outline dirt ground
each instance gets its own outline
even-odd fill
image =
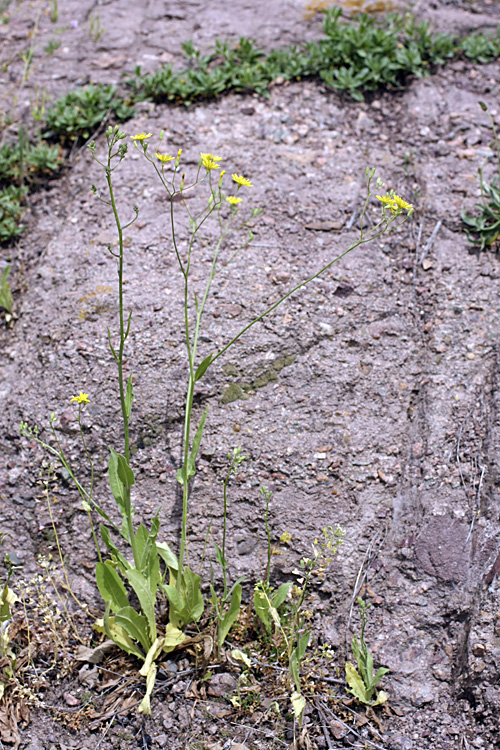
[[[491,132],[477,99],[484,99],[499,123],[499,64],[473,65],[458,61],[399,92],[377,93],[361,104],[310,81],[273,88],[269,99],[231,95],[189,108],[144,104],[124,129],[128,133],[165,131],[171,153],[182,147],[186,168],[194,170],[200,151],[220,153],[228,170],[252,177],[251,204],[265,208],[251,245],[218,282],[208,309],[202,355],[225,343],[252,315],[346,248],[356,238],[367,164],[375,167],[387,185],[415,205],[415,217],[398,232],[357,249],[245,336],[203,382],[196,410],[211,405],[191,501],[190,556],[199,560],[210,514],[221,520],[221,484],[227,451],[240,444],[247,459],[231,487],[229,556],[232,576],[247,575],[248,585],[264,573],[266,550],[261,484],[271,487],[273,539],[288,531],[292,540],[272,568],[275,582],[293,580],[298,561],[323,526],[341,524],[346,540],[325,581],[314,590],[314,631],[317,642],[330,644],[343,664],[349,614],[360,576],[371,607],[367,638],[377,663],[391,669],[382,682],[394,710],[382,718],[378,736],[365,736],[388,750],[499,748],[500,605],[499,600],[500,519],[499,258],[495,252],[474,253],[461,226],[460,211],[473,208],[478,196],[477,170],[487,159],[486,176],[493,174]],[[90,447],[97,457],[97,490],[110,509],[105,470],[109,444],[119,448],[115,368],[107,346],[106,326],[116,329],[116,270],[104,244],[115,241],[110,216],[89,191],[92,183],[103,186],[103,178],[84,149],[48,188],[31,196],[27,231],[15,245],[0,251],[11,264],[16,317],[14,327],[0,326],[0,484],[2,547],[23,562],[23,579],[35,572],[37,555],[54,551],[37,481],[43,453],[17,434],[21,418],[46,428],[50,411],[59,414],[62,439],[76,462],[82,458],[70,396],[84,390],[92,398],[84,417]],[[117,193],[126,206],[139,205],[141,221],[128,231],[125,305],[135,311],[127,357],[136,377],[132,429],[138,519],[149,520],[161,506],[162,538],[177,548],[180,518],[175,476],[180,457],[181,415],[186,376],[179,302],[182,287],[169,240],[165,195],[142,159],[133,154],[116,174]],[[117,82],[138,64],[151,71],[163,62],[181,63],[180,44],[190,38],[204,49],[217,38],[254,37],[263,49],[316,38],[321,35],[321,17],[306,18],[301,0],[238,0],[130,3],[70,1],[59,4],[62,46],[35,71],[16,102],[21,117],[27,113],[34,85],[46,87],[51,98],[87,81]],[[231,716],[229,704],[184,698],[188,682],[180,680],[153,701],[153,715],[145,723],[134,712],[100,731],[64,728],[49,711],[35,710],[20,745],[37,750],[76,748],[276,748],[290,745],[265,722]],[[97,612],[100,605],[93,578],[94,551],[86,517],[70,485],[58,483],[57,524],[74,591]],[[500,23],[498,2],[418,2],[415,11],[440,29],[463,33]],[[76,678],[47,688],[45,702],[64,710],[83,687]],[[29,23],[18,20],[0,28],[1,39],[15,53],[25,45]],[[315,733],[316,747],[363,747],[355,734]],[[90,14],[98,15],[104,34],[94,43],[87,26]],[[317,726],[321,719],[311,706],[306,720]],[[50,38],[51,22],[41,19],[42,34]],[[2,92],[13,83],[7,74],[0,77]],[[204,256],[195,272],[202,280]]]

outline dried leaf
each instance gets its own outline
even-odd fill
[[[100,663],[109,652],[114,648],[116,648],[116,644],[111,640],[107,640],[94,648],[90,648],[80,645],[77,650],[75,657],[77,661],[82,661],[94,664]]]

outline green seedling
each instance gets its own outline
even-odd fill
[[[360,642],[354,635],[351,644],[352,651],[357,663],[358,669],[349,661],[345,665],[346,680],[350,688],[350,691],[361,703],[372,706],[380,705],[387,701],[388,695],[383,690],[378,690],[373,701],[375,689],[383,676],[391,670],[381,666],[374,675],[373,657],[365,641],[364,637],[367,620],[366,613],[370,606],[366,604],[362,598],[358,597],[357,601],[360,609],[361,625]]]
[[[89,18],[89,30],[91,39],[96,43],[97,43],[103,34],[105,30],[101,26],[100,16],[91,14]]]

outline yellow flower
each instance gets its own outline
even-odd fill
[[[218,181],[219,189],[222,185],[223,176],[224,176],[226,172],[225,170],[222,170],[219,175],[219,183]]]
[[[217,162],[222,160],[222,157],[218,156],[215,156],[211,153],[206,153],[200,152],[200,155],[202,159],[206,158],[211,160]]]
[[[153,136],[152,135],[151,133],[146,134],[145,132],[131,136],[132,140],[143,141]]]
[[[236,205],[242,202],[242,199],[234,196],[228,196],[227,198],[226,196],[226,201],[232,205]]]
[[[397,211],[398,206],[397,205],[393,197],[389,195],[381,196],[377,195],[376,198],[382,202],[384,206],[384,208],[388,208],[393,212]]]
[[[156,151],[155,155],[162,163],[166,163],[175,159],[176,158],[167,154],[162,154]]]
[[[253,187],[252,183],[247,179],[241,175],[232,174],[232,179],[238,184],[244,186]]]
[[[89,403],[89,395],[85,393],[81,392],[78,396],[75,396],[71,397],[70,401],[72,402],[76,402],[79,404],[84,404]]]
[[[215,162],[209,155],[203,155],[202,153],[202,163],[204,167],[208,170],[212,170],[219,169],[220,165]]]
[[[405,201],[397,195],[394,195],[393,198],[394,203],[400,208],[408,211],[409,210],[413,208],[413,205]]]

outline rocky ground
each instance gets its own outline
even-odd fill
[[[371,606],[367,639],[378,663],[391,669],[383,681],[391,707],[374,726],[380,734],[344,732],[311,704],[308,715],[312,747],[361,747],[367,739],[388,750],[496,748],[498,741],[500,629],[498,585],[500,543],[498,301],[499,259],[493,250],[478,254],[467,241],[459,216],[464,207],[471,211],[479,194],[476,170],[484,163],[487,177],[494,169],[491,132],[477,99],[484,99],[499,123],[499,65],[473,65],[458,61],[399,92],[379,92],[361,104],[311,81],[273,87],[269,99],[231,95],[187,109],[145,103],[125,129],[128,133],[165,131],[171,153],[182,147],[185,170],[194,170],[201,150],[220,154],[228,171],[249,175],[254,185],[247,202],[265,209],[254,228],[254,241],[219,280],[207,311],[202,354],[222,345],[267,304],[340,253],[358,236],[366,165],[373,165],[386,184],[416,206],[413,219],[396,232],[355,250],[245,336],[202,382],[197,411],[211,405],[191,500],[190,555],[199,560],[210,514],[221,519],[221,485],[227,451],[240,444],[247,459],[230,489],[229,554],[232,575],[247,575],[248,585],[263,574],[267,552],[260,485],[273,489],[271,515],[274,540],[287,530],[292,539],[272,568],[275,582],[292,580],[299,560],[323,526],[340,524],[346,532],[341,552],[310,603],[315,640],[335,649],[334,664],[343,665],[346,640],[360,628],[356,614],[347,622],[360,583]],[[37,555],[55,551],[38,481],[44,454],[17,433],[21,418],[44,427],[52,410],[59,415],[62,439],[76,462],[82,459],[70,395],[85,390],[92,398],[84,417],[89,446],[97,457],[97,491],[111,509],[104,472],[109,444],[119,446],[114,365],[107,346],[106,326],[116,327],[116,270],[105,246],[114,240],[111,218],[89,189],[105,182],[87,150],[74,153],[70,168],[31,198],[27,234],[1,253],[11,263],[16,317],[13,325],[0,327],[2,416],[0,491],[4,548],[24,563],[23,578],[35,572]],[[179,463],[182,407],[186,376],[179,301],[182,286],[172,254],[163,189],[137,153],[116,174],[117,193],[124,206],[139,205],[139,222],[127,232],[126,306],[135,310],[127,364],[136,373],[132,434],[138,517],[148,521],[161,506],[162,538],[176,547],[180,525],[175,475]],[[19,116],[25,115],[36,83],[54,97],[85,81],[117,82],[138,63],[150,70],[167,61],[180,62],[180,44],[190,38],[204,48],[220,37],[252,36],[264,49],[319,37],[322,21],[300,2],[148,3],[142,9],[125,1],[93,5],[70,0],[59,7],[62,45],[49,60],[37,66],[17,98]],[[52,712],[35,709],[20,746],[38,749],[137,747],[200,748],[279,748],[291,744],[290,725],[274,725],[261,706],[256,719],[233,712],[217,679],[208,694],[193,694],[188,662],[174,667],[187,673],[153,700],[153,716],[144,723],[133,711],[112,725],[63,727]],[[58,529],[74,592],[96,612],[100,608],[92,570],[95,559],[87,519],[72,488],[61,480],[55,494]],[[500,20],[496,3],[419,2],[415,12],[456,33],[493,27]],[[87,687],[72,676],[47,688],[45,702],[68,713]],[[14,54],[25,45],[29,22],[13,18],[0,32]],[[104,34],[94,42],[86,24],[98,14]],[[200,253],[194,273],[201,281],[208,257]],[[39,26],[48,39],[53,27],[44,15]],[[5,74],[0,84],[4,93],[12,83]]]

